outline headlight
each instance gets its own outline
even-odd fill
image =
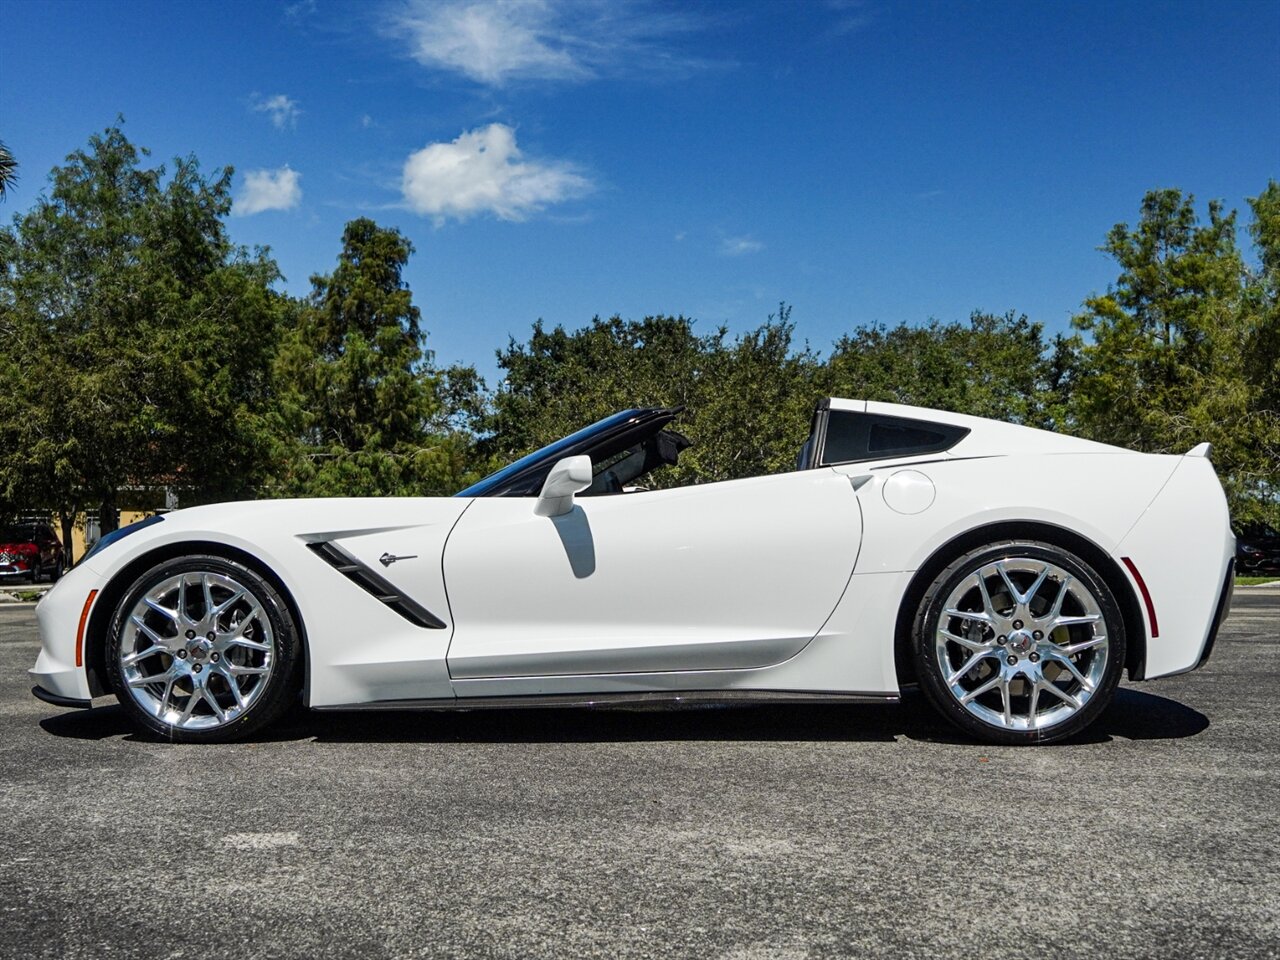
[[[86,561],[109,545],[129,535],[137,532],[146,527],[162,521],[165,518],[161,515],[156,515],[133,523],[102,536],[88,552],[82,557],[81,562]]]

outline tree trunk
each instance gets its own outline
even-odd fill
[[[75,563],[73,540],[74,519],[77,511],[72,507],[70,510],[60,510],[59,514],[65,563],[68,568]]]
[[[118,529],[119,525],[119,518],[116,506],[116,498],[115,491],[111,490],[103,500],[99,510],[99,527],[100,535],[104,536]]]

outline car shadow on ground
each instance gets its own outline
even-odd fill
[[[667,741],[729,741],[894,742],[902,738],[924,742],[973,743],[938,719],[919,695],[908,691],[900,705],[716,705],[669,709],[597,708],[480,709],[472,711],[363,711],[321,712],[298,708],[249,742],[313,741],[327,743],[430,743],[437,742],[512,743],[573,743]],[[1166,740],[1193,737],[1210,726],[1207,716],[1175,700],[1122,687],[1105,713],[1083,733],[1062,743],[1069,745],[1103,743],[1112,740]],[[158,742],[159,738],[139,732],[121,707],[114,705],[59,714],[41,721],[41,727],[53,736],[95,740],[114,738]]]

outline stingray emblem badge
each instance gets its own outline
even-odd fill
[[[383,566],[388,567],[392,564],[400,560],[411,559],[417,558],[417,555],[396,556],[385,552],[379,559]]]

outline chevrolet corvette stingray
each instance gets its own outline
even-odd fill
[[[1222,489],[1203,445],[1181,456],[1144,454],[1032,428],[946,412],[873,402],[829,398],[817,404],[809,437],[790,472],[696,485],[655,487],[652,478],[676,463],[690,442],[673,427],[680,409],[626,409],[531,454],[451,497],[261,501],[202,506],[153,517],[106,536],[36,607],[43,646],[32,674],[35,696],[60,707],[89,707],[95,697],[114,695],[138,725],[164,738],[190,742],[235,740],[264,727],[300,698],[312,709],[429,709],[718,701],[891,702],[913,684],[942,716],[975,738],[1004,744],[1047,743],[1077,734],[1104,711],[1122,674],[1142,681],[1192,670],[1205,663],[1230,602],[1235,548]]]

